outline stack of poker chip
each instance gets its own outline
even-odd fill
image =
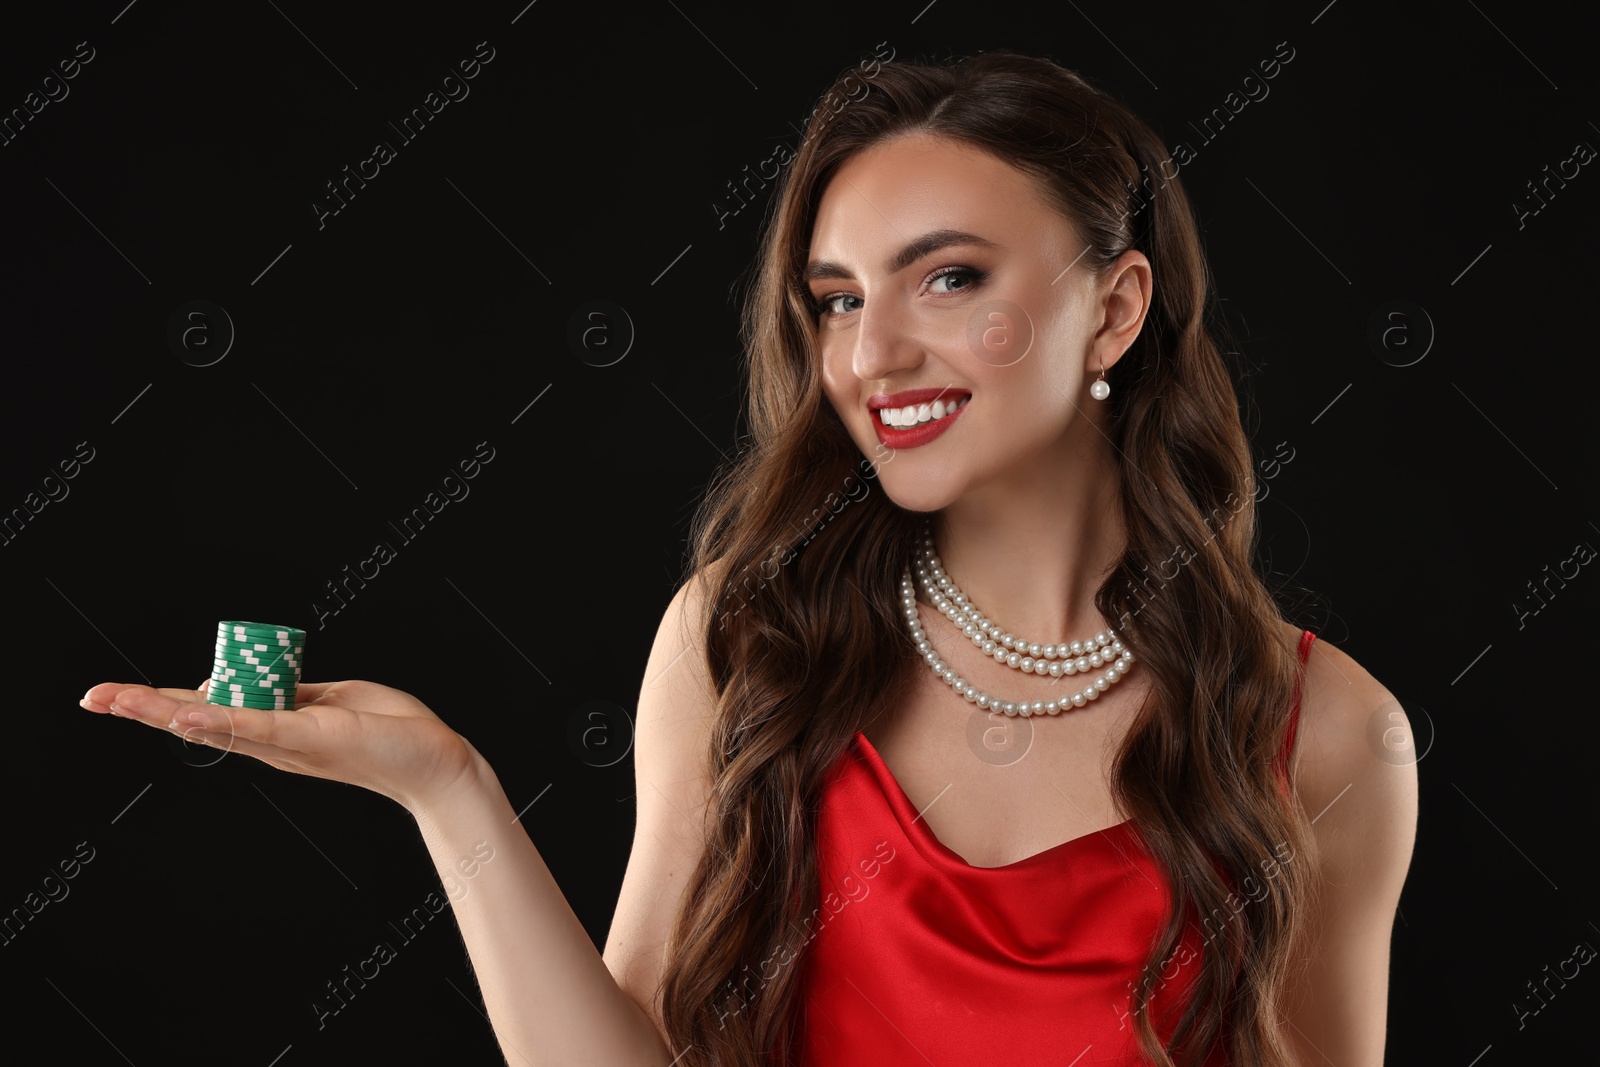
[[[289,711],[294,708],[297,685],[300,678],[305,631],[296,628],[241,621],[225,621],[218,624],[214,665],[208,689],[208,702],[227,706]]]

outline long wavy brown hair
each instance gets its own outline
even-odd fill
[[[1211,281],[1191,207],[1158,135],[1111,95],[1051,61],[999,50],[948,63],[886,62],[867,75],[851,69],[824,94],[777,189],[745,300],[741,331],[748,375],[748,448],[718,475],[695,518],[687,575],[720,575],[699,626],[719,702],[709,750],[713,831],[668,938],[660,1009],[676,1064],[693,1067],[792,1062],[799,1022],[802,920],[819,906],[814,827],[824,775],[880,712],[881,694],[899,693],[922,665],[900,616],[898,582],[923,518],[889,501],[824,393],[816,351],[816,318],[802,276],[818,203],[831,176],[852,155],[899,133],[926,132],[983,149],[1035,179],[1090,247],[1079,262],[1099,274],[1128,249],[1139,249],[1153,266],[1154,300],[1136,342],[1106,374],[1127,547],[1094,599],[1149,675],[1150,689],[1116,757],[1112,787],[1174,889],[1174,905],[1152,945],[1130,1009],[1143,1053],[1157,1065],[1197,1064],[1219,1040],[1238,1065],[1272,1067],[1292,1061],[1278,1029],[1281,992],[1294,964],[1290,949],[1315,901],[1315,847],[1305,810],[1279,780],[1274,758],[1285,738],[1299,667],[1273,595],[1257,570],[1253,462],[1232,379],[1214,335]],[[1264,884],[1264,897],[1209,933],[1194,988],[1164,1048],[1149,1015],[1153,981],[1197,916],[1231,916],[1230,892]],[[1263,881],[1263,859],[1286,848],[1294,860]],[[1193,557],[1168,574],[1176,550]]]

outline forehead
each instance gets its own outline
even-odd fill
[[[1071,224],[1046,200],[1036,180],[984,150],[946,138],[916,133],[901,135],[857,153],[841,165],[825,188],[812,229],[809,258],[833,260],[869,270],[878,270],[886,249],[896,248],[922,234],[939,228],[968,231],[1015,250],[1033,249],[1057,257],[1073,241]]]

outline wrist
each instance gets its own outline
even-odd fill
[[[434,821],[449,810],[473,803],[473,798],[480,798],[499,789],[498,779],[487,761],[469,741],[458,735],[459,750],[447,764],[453,769],[442,775],[423,792],[395,798],[407,811],[420,821],[426,819]]]

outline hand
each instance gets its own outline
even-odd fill
[[[158,689],[140,685],[104,683],[92,687],[79,703],[91,712],[119,716],[175,732],[187,741],[239,752],[283,770],[357,785],[390,797],[414,813],[468,778],[479,756],[470,744],[417,699],[399,690],[364,680],[299,684],[294,711],[261,710],[206,703],[206,690]]]

